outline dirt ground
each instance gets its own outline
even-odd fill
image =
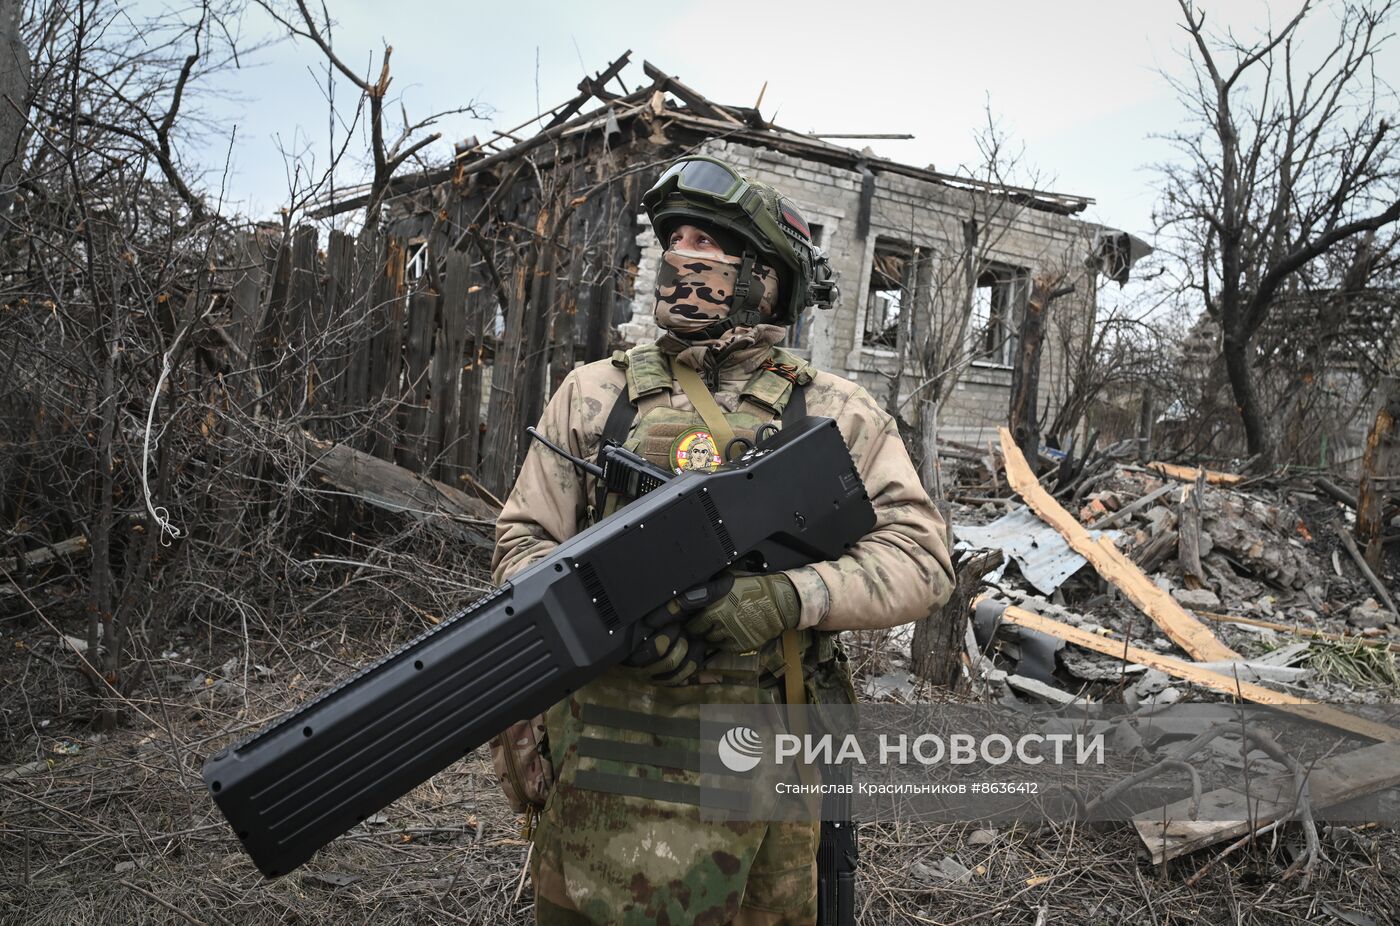
[[[30,925],[94,923],[505,923],[532,923],[531,892],[519,820],[499,796],[484,749],[454,766],[328,847],[295,874],[268,883],[255,871],[206,794],[198,773],[204,757],[417,630],[409,624],[355,636],[347,627],[309,626],[282,637],[296,645],[208,630],[202,639],[186,638],[152,660],[146,683],[125,710],[125,723],[107,735],[92,731],[94,703],[73,665],[77,659],[43,622],[0,624],[0,705],[4,743],[0,759],[0,921]],[[1309,888],[1279,879],[1301,839],[1291,831],[1270,844],[1247,847],[1218,862],[1196,886],[1185,886],[1190,875],[1215,859],[1218,848],[1172,862],[1161,871],[1143,861],[1137,837],[1126,824],[1086,827],[1069,823],[1033,829],[966,825],[867,825],[862,828],[861,924],[1338,923],[1358,925],[1400,922],[1400,832],[1371,826],[1324,830],[1326,861]],[[947,858],[968,870],[963,880],[944,880]]]

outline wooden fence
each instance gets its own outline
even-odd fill
[[[413,281],[406,278],[406,242],[390,235],[353,237],[334,230],[321,250],[316,228],[301,227],[281,241],[274,236],[250,241],[242,268],[229,291],[229,345],[243,362],[243,372],[276,417],[301,423],[317,437],[343,443],[459,488],[474,481],[481,444],[483,391],[488,378],[486,361],[494,346],[495,305],[487,291],[472,282],[468,255],[455,251]]]

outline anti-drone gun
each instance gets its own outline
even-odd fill
[[[808,417],[787,427],[712,473],[689,472],[675,477],[616,446],[605,450],[600,479],[640,497],[570,539],[491,593],[236,745],[208,758],[202,772],[210,793],[255,864],[270,879],[291,871],[323,846],[520,719],[540,713],[628,656],[645,638],[644,616],[731,566],[773,571],[836,558],[874,527],[875,513],[836,424],[829,418]]]

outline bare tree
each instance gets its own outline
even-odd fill
[[[189,94],[204,78],[235,60],[237,4],[198,3],[140,19],[94,0],[32,4],[21,28],[32,64],[26,99],[7,101],[25,120],[5,177],[15,184],[0,230],[1,298],[9,309],[0,324],[0,403],[14,467],[0,469],[5,482],[0,508],[16,546],[80,537],[91,552],[84,590],[87,654],[82,665],[103,705],[98,713],[109,726],[116,718],[107,694],[130,690],[126,646],[131,626],[148,626],[166,588],[158,578],[170,560],[164,545],[176,530],[168,520],[173,474],[189,461],[179,438],[143,424],[171,407],[188,382],[178,371],[197,349],[191,334],[211,308],[210,264],[219,260],[229,231],[195,169],[176,154],[177,144],[206,128],[184,114]]]
[[[1065,276],[1060,273],[1041,273],[1034,278],[1029,296],[1025,304],[1019,329],[1016,362],[1013,368],[1008,419],[1010,429],[1017,445],[1028,460],[1037,461],[1041,434],[1038,397],[1042,350],[1051,306],[1055,300],[1074,292],[1074,286],[1060,286]]]
[[[920,313],[913,311],[903,313],[911,320],[900,359],[914,365],[919,382],[900,404],[918,401],[921,407],[940,406],[952,392],[958,380],[975,359],[985,355],[985,348],[973,343],[972,330],[978,286],[995,261],[999,246],[1028,205],[1024,201],[1000,191],[1023,170],[1024,151],[1014,149],[988,108],[985,125],[975,137],[981,160],[966,173],[985,185],[966,191],[967,212],[951,221],[944,234],[945,254],[920,253],[918,258],[931,264],[931,269],[924,273],[926,292],[909,294],[928,302],[931,310],[921,331],[915,320]],[[984,339],[996,350],[1006,336],[1006,325],[999,325]],[[1039,178],[1033,175],[1026,184],[1035,187]],[[917,279],[921,276],[917,267],[907,278]],[[1001,320],[989,317],[988,324],[996,327]]]
[[[474,580],[417,582],[444,554],[415,555],[424,542],[481,550],[487,541],[457,518],[376,508],[372,490],[357,508],[323,470],[329,443],[353,470],[383,438],[408,434],[431,462],[433,442],[422,419],[430,373],[439,394],[452,390],[460,361],[451,351],[430,371],[427,355],[440,294],[449,289],[465,304],[464,260],[449,261],[449,274],[430,266],[412,293],[406,289],[403,241],[372,225],[358,244],[338,230],[321,240],[314,227],[290,224],[354,148],[348,131],[322,176],[301,165],[292,204],[280,223],[251,225],[228,213],[222,201],[223,174],[190,158],[191,139],[217,140],[222,130],[199,115],[215,75],[258,47],[241,39],[242,0],[202,0],[149,13],[96,0],[29,2],[19,29],[25,51],[18,74],[0,72],[0,98],[19,123],[15,134],[1,120],[0,215],[0,617],[38,623],[59,638],[63,685],[74,670],[94,720],[111,727],[127,709],[149,713],[164,674],[156,667],[170,638],[205,629],[225,668],[209,672],[247,689],[259,636],[279,640],[287,620],[345,620],[339,589],[386,588],[387,600],[364,615],[397,613],[405,586],[428,592],[429,612],[444,613]],[[397,143],[381,135],[384,168],[400,167],[414,142]],[[416,488],[420,479],[379,459]],[[356,113],[371,111],[362,91]]]
[[[327,193],[331,205],[336,194],[335,169],[347,152],[347,146],[356,128],[363,125],[369,135],[369,181],[361,199],[365,207],[364,228],[376,228],[395,173],[441,137],[441,133],[420,134],[443,116],[461,113],[478,115],[477,107],[471,104],[411,121],[401,107],[402,120],[396,134],[391,136],[385,111],[391,81],[390,64],[393,48],[387,44],[380,57],[377,77],[371,64],[363,73],[348,64],[335,49],[333,38],[333,21],[324,5],[318,17],[303,0],[295,0],[293,9],[287,9],[272,0],[256,0],[257,5],[295,37],[311,42],[325,59],[327,71],[327,97],[331,112],[330,165],[308,192],[308,199]],[[334,128],[340,116],[336,111],[333,89],[335,73],[349,81],[359,93],[341,145],[336,146]]]
[[[1280,443],[1256,380],[1257,337],[1284,294],[1305,284],[1301,272],[1348,238],[1384,227],[1400,219],[1399,170],[1394,128],[1386,114],[1394,111],[1394,96],[1374,71],[1394,4],[1346,4],[1341,8],[1336,46],[1309,61],[1299,46],[1300,27],[1311,8],[1308,2],[1284,26],[1250,42],[1205,31],[1205,15],[1189,0],[1179,0],[1192,47],[1193,78],[1173,83],[1196,123],[1169,136],[1185,159],[1161,167],[1163,200],[1158,217],[1159,231],[1172,241],[1184,268],[1184,286],[1197,293],[1220,328],[1223,363],[1250,453],[1261,470],[1275,466]]]
[[[1016,333],[1012,324],[1029,293],[1030,279],[1004,276],[1005,268],[997,262],[1008,236],[1029,206],[1028,198],[1015,192],[1039,186],[1040,177],[1024,168],[1024,152],[1013,146],[988,109],[985,124],[976,135],[979,163],[960,172],[973,182],[963,191],[964,213],[940,216],[943,226],[933,247],[917,247],[903,257],[897,279],[886,278],[887,288],[899,291],[901,308],[894,333],[895,361],[889,373],[885,405],[892,414],[912,422],[922,478],[932,492],[936,487],[936,439],[939,411],[967,369],[977,360],[1003,356]],[[1000,294],[983,319],[977,319],[978,293],[993,276]],[[1063,255],[1045,253],[1040,263],[1058,262]],[[912,388],[901,388],[911,378]]]

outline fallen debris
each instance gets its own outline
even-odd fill
[[[1393,652],[1400,652],[1400,644],[1383,640],[1375,640],[1351,634],[1332,633],[1309,628],[1296,627],[1276,622],[1236,615],[1197,611],[1197,615],[1216,622],[1229,623],[1259,628],[1302,637],[1338,642],[1354,643],[1367,646],[1388,648]]]
[[[1364,558],[1349,530],[1344,527],[1338,531],[1338,535],[1344,546],[1363,576],[1385,603],[1390,612],[1392,621],[1400,622],[1400,614],[1393,599],[1385,586],[1376,575]]]
[[[1358,503],[1355,495],[1338,486],[1330,480],[1324,477],[1318,477],[1313,480],[1313,484],[1318,491],[1338,502],[1354,510],[1358,509]]]
[[[1147,464],[1147,469],[1184,482],[1194,482],[1203,477],[1205,481],[1213,485],[1232,486],[1240,484],[1245,478],[1241,475],[1155,461]]]
[[[1005,560],[999,549],[963,557],[956,566],[957,579],[953,593],[940,611],[940,619],[919,621],[915,626],[910,643],[911,666],[917,676],[937,685],[955,687],[962,676],[964,643],[962,639],[964,632],[972,633],[967,615],[973,601],[981,593],[984,578],[988,573],[999,572]]]
[[[1104,578],[1122,591],[1180,646],[1195,658],[1207,660],[1237,660],[1239,655],[1219,641],[1207,627],[1190,615],[1165,592],[1159,588],[1108,539],[1096,539],[1039,484],[1006,428],[1001,428],[1001,438],[1008,480],[1013,488],[1042,519],[1056,529]]]
[[[494,521],[498,513],[490,504],[447,485],[353,448],[316,438],[301,430],[288,431],[289,440],[303,448],[314,471],[329,483],[355,495],[370,505],[389,511],[406,513],[419,518],[437,516],[462,521]]]
[[[1208,573],[1214,571],[1223,575],[1221,581],[1227,585],[1244,585],[1229,563],[1244,567],[1252,576],[1274,584],[1280,588],[1304,590],[1318,584],[1318,569],[1304,547],[1298,530],[1299,516],[1290,507],[1222,489],[1208,488],[1200,493],[1201,523],[1201,559]]]
[[[1067,705],[1086,702],[1088,699],[1080,697],[1033,678],[1016,674],[1010,674],[1005,676],[1003,680],[1008,686],[1017,691],[1031,696],[1045,702],[1054,704]]]
[[[1184,592],[1206,590],[1207,579],[1201,560],[1202,556],[1210,550],[1211,540],[1202,536],[1201,496],[1204,486],[1203,478],[1198,477],[1196,481],[1184,487],[1177,509],[1178,557],[1184,580],[1188,587]],[[1216,603],[1202,606],[1213,607],[1218,605],[1218,598]],[[1180,592],[1175,595],[1180,600]]]
[[[1220,607],[1221,602],[1217,594],[1206,587],[1197,589],[1173,589],[1171,594],[1174,599],[1184,607],[1196,611]]]
[[[957,532],[959,544],[982,549],[998,549],[1014,559],[1023,577],[1042,594],[1051,594],[1087,563],[1086,559],[1072,548],[1055,529],[1038,518],[1028,508],[1020,507],[989,524],[959,526]],[[1096,539],[1100,534],[1095,530],[1090,536]]]
[[[1193,820],[1192,800],[1184,800],[1140,814],[1134,824],[1154,863],[1159,864],[1176,857],[1258,829],[1261,825],[1292,817],[1296,810],[1294,774],[1288,773],[1252,782],[1248,795],[1235,788],[1222,788],[1202,794],[1200,806],[1212,808],[1206,821]],[[1386,742],[1319,761],[1308,772],[1308,789],[1312,808],[1321,809],[1400,783],[1400,743]]]
[[[1102,517],[1088,525],[1088,529],[1092,531],[1102,529],[1125,521],[1133,515],[1146,509],[1153,504],[1164,499],[1170,493],[1178,491],[1178,485],[1168,483],[1113,512]]]
[[[87,538],[80,535],[52,544],[47,545],[12,556],[0,557],[0,573],[12,573],[48,563],[59,558],[73,555],[87,551],[89,547]]]
[[[1173,676],[1228,695],[1237,696],[1255,703],[1281,707],[1306,718],[1378,741],[1400,741],[1400,730],[1347,713],[1331,705],[1287,694],[1173,657],[1155,653],[1065,624],[1013,605],[1006,605],[1002,615],[1003,619],[1016,625],[1056,636],[1076,645],[1131,662],[1158,669]]]
[[[1379,628],[1394,620],[1394,615],[1381,608],[1380,604],[1373,598],[1367,598],[1361,603],[1351,608],[1347,617],[1349,623],[1361,629],[1374,629]]]

